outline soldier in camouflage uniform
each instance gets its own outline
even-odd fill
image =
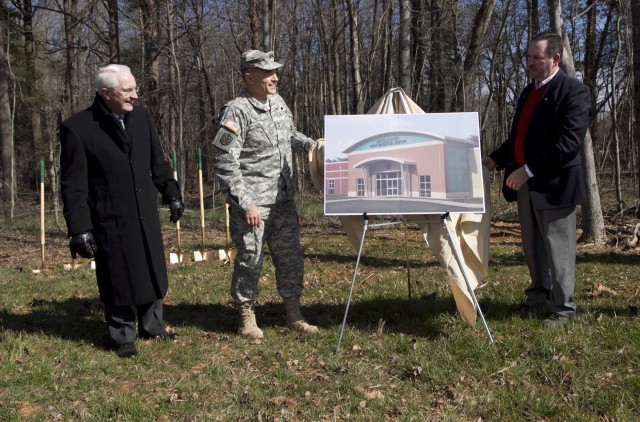
[[[230,231],[238,250],[235,260],[231,286],[231,295],[240,312],[239,334],[253,338],[262,338],[263,334],[255,320],[254,305],[258,292],[258,283],[263,263],[263,243],[268,245],[276,270],[276,286],[285,303],[288,327],[299,332],[314,333],[319,330],[305,321],[300,312],[300,298],[303,288],[304,265],[300,237],[300,230],[292,182],[292,147],[301,148],[308,152],[315,142],[296,130],[290,110],[277,92],[277,71],[282,65],[274,61],[272,52],[265,53],[257,50],[251,50],[242,54],[241,72],[246,87],[239,96],[222,107],[217,123],[217,131],[214,141],[214,166],[219,183],[230,207]]]

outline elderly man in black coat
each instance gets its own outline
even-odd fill
[[[117,354],[123,358],[138,355],[134,343],[136,336],[136,318],[138,323],[137,333],[141,338],[177,339],[177,334],[167,332],[164,326],[162,300],[168,290],[168,281],[161,229],[157,206],[158,191],[162,194],[163,203],[169,205],[171,221],[177,222],[184,209],[178,184],[172,176],[172,170],[162,151],[156,130],[146,110],[133,104],[138,97],[136,82],[128,66],[111,64],[100,69],[95,79],[97,94],[91,106],[67,119],[60,126],[61,150],[61,189],[72,257],[95,258],[97,281],[109,335],[117,346]]]

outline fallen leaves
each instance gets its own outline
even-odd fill
[[[591,288],[588,292],[587,294],[589,297],[608,296],[617,296],[618,294],[616,291],[600,283],[594,283]]]
[[[168,401],[171,403],[181,402],[185,401],[185,397],[183,392],[179,392],[175,391],[170,394],[169,393]]]
[[[423,371],[422,367],[417,366],[405,371],[402,378],[416,380],[421,376]]]
[[[353,351],[354,356],[361,358],[364,356],[364,352],[362,348],[358,345],[354,345],[352,348],[352,353]]]
[[[575,360],[565,355],[559,354],[561,355],[554,355],[552,358],[552,360],[567,364],[574,364],[575,362]]]
[[[374,391],[369,391],[365,392],[365,398],[369,400],[378,399],[384,399],[384,397],[385,397],[383,393],[377,390],[372,390]]]
[[[201,373],[206,369],[208,365],[205,363],[202,363],[194,365],[190,368],[190,372],[193,374],[197,374]]]
[[[432,404],[436,407],[441,408],[447,405],[457,405],[461,403],[464,397],[464,396],[457,391],[455,387],[449,386],[440,386],[435,389],[434,393],[436,397]]]
[[[42,407],[26,401],[18,401],[14,403],[17,405],[20,416],[27,417],[34,416],[42,411]]]

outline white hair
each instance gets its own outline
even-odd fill
[[[99,68],[98,72],[95,78],[95,84],[98,91],[102,88],[117,88],[119,85],[119,73],[126,73],[131,74],[131,70],[128,66],[119,64],[109,64],[109,65]]]

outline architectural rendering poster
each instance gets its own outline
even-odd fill
[[[324,206],[326,215],[376,215],[409,214],[484,213],[484,195],[481,165],[478,113],[432,113],[427,114],[385,114],[325,116]]]

